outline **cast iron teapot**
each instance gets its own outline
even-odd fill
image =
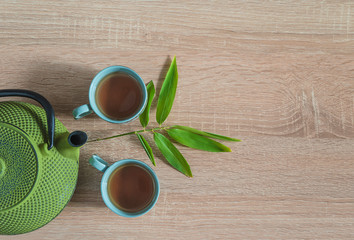
[[[8,101],[0,103],[0,234],[20,234],[32,231],[41,227],[48,223],[60,213],[72,197],[77,182],[79,163],[79,149],[87,140],[86,133],[79,131],[69,133],[63,124],[55,118],[52,106],[44,97],[37,93],[25,90],[0,90],[0,97],[18,96],[31,98],[39,102],[44,109],[28,103]]]

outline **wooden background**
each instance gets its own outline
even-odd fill
[[[317,1],[122,1],[98,0],[74,1],[2,0],[0,6],[0,88],[23,88],[36,91],[48,98],[55,108],[57,116],[70,130],[80,129],[86,131],[92,139],[140,129],[138,120],[125,126],[110,124],[93,115],[78,121],[72,119],[71,112],[75,107],[88,102],[89,83],[98,71],[110,65],[126,65],[137,71],[146,82],[153,80],[159,89],[172,57],[176,54],[179,72],[179,84],[174,105],[166,125],[181,124],[242,139],[242,143],[226,143],[233,149],[233,153],[209,153],[179,147],[191,166],[195,178],[189,179],[167,165],[158,154],[156,172],[161,182],[161,195],[155,208],[145,216],[133,219],[119,217],[106,208],[100,196],[99,184],[102,174],[89,165],[88,158],[95,153],[111,163],[124,158],[137,158],[151,165],[137,139],[133,136],[85,145],[81,152],[78,185],[72,200],[60,215],[46,226],[29,234],[13,237],[0,236],[0,239],[269,239],[354,239],[354,2],[349,0]],[[152,126],[158,126],[154,120]]]

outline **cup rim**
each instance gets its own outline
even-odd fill
[[[129,217],[129,218],[142,216],[148,212],[153,208],[157,201],[160,193],[160,186],[159,181],[155,173],[150,166],[143,162],[135,159],[124,159],[116,162],[107,168],[107,170],[105,171],[101,181],[101,193],[103,200],[105,204],[110,210],[119,215],[125,217]],[[115,169],[123,165],[130,164],[132,164],[131,163],[139,165],[148,171],[151,175],[155,184],[155,193],[153,198],[149,205],[145,208],[144,209],[137,212],[126,212],[116,207],[110,200],[107,189],[109,177]]]
[[[96,75],[91,82],[89,90],[89,100],[90,106],[95,113],[101,118],[106,121],[113,123],[127,123],[136,119],[144,110],[147,104],[148,97],[147,94],[147,90],[144,82],[142,78],[135,71],[128,67],[119,65],[112,65],[114,66],[110,66],[103,69],[98,73]],[[113,73],[115,72],[123,72],[128,74],[132,76],[140,85],[142,89],[143,95],[143,103],[139,109],[134,115],[129,118],[121,120],[115,120],[108,117],[103,113],[102,113],[97,105],[96,100],[95,94],[96,94],[97,87],[102,79],[109,74]]]

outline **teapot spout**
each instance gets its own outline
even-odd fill
[[[83,146],[86,142],[88,138],[87,134],[85,132],[79,131],[75,131],[70,134],[69,135],[67,140],[70,146],[75,147],[79,147]]]
[[[77,160],[79,160],[79,150],[86,142],[88,138],[86,133],[81,131],[75,131],[71,133],[66,133],[57,137],[56,141],[55,146],[59,152],[59,153],[65,157]]]

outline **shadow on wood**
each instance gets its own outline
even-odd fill
[[[91,81],[98,71],[90,68],[76,65],[51,63],[52,62],[39,62],[27,73],[28,80],[25,88],[31,90],[38,92],[48,99],[54,108],[55,112],[71,116],[73,109],[81,105],[88,103],[88,92]]]

